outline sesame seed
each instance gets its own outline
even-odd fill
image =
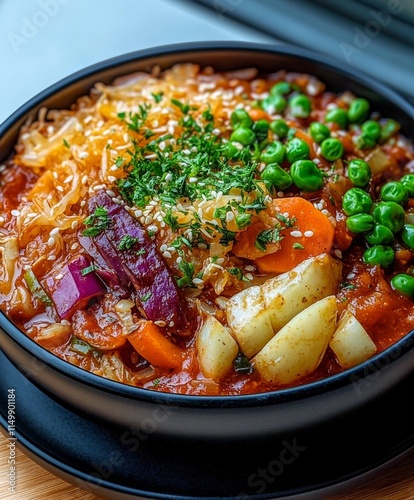
[[[5,218],[1,216],[0,217],[0,223],[1,223],[5,222]]]
[[[256,270],[255,266],[250,265],[246,265],[248,266],[245,266],[245,270],[249,272],[252,272]]]
[[[302,237],[302,232],[298,230],[294,230],[290,232],[290,235],[293,237],[298,238]]]
[[[156,320],[158,321],[154,321],[154,324],[160,327],[164,327],[166,326],[166,322],[161,320]]]
[[[154,225],[149,225],[147,228],[149,232],[156,233],[157,233],[159,229],[158,230],[158,226]]]
[[[54,236],[58,234],[60,231],[60,230],[57,226],[57,228],[52,229],[49,234],[51,235],[49,236]]]
[[[16,217],[20,216],[20,211],[15,209],[14,209],[12,210],[11,211],[11,215]]]
[[[151,215],[147,215],[144,220],[144,224],[146,225],[150,225],[153,221],[153,217]]]
[[[64,184],[68,184],[69,183],[73,180],[74,176],[73,175],[69,175],[63,182]]]
[[[71,250],[75,250],[79,247],[78,243],[73,243],[75,244],[72,244],[70,248]]]
[[[341,259],[342,257],[342,253],[339,249],[335,249],[334,252],[335,256]]]
[[[200,285],[204,283],[205,282],[201,279],[199,278],[195,278],[192,280],[193,284],[198,285]]]
[[[254,277],[253,276],[251,273],[246,273],[245,275],[245,279],[246,277],[249,281],[253,280]]]
[[[55,278],[57,280],[59,280],[63,278],[63,274],[60,273],[56,275]]]
[[[115,182],[117,178],[114,176],[110,175],[109,177],[108,175],[108,181],[112,183],[113,183]]]
[[[51,237],[50,237],[47,242],[47,243],[49,246],[53,246],[55,243],[55,238]]]
[[[84,186],[88,181],[88,176],[86,175],[85,174],[82,178],[81,182]]]
[[[171,258],[172,256],[170,252],[166,250],[166,251],[163,252],[163,256],[166,258]]]
[[[49,255],[47,258],[48,261],[52,261],[56,260],[56,256],[52,254],[53,255]]]
[[[77,222],[76,220],[72,222],[71,225],[71,229],[76,229],[78,226],[78,220]]]
[[[314,233],[312,230],[308,230],[304,232],[304,236],[307,237],[311,237],[315,234]]]

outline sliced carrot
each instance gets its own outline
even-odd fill
[[[265,111],[261,109],[257,108],[253,108],[249,110],[249,114],[252,119],[252,120],[256,121],[261,120],[271,121],[271,119],[268,113]]]
[[[143,320],[138,329],[128,336],[128,340],[139,354],[154,366],[171,370],[180,368],[182,363],[182,353],[181,349],[170,341],[162,332],[160,328],[151,321],[147,320]]]
[[[238,257],[254,260],[258,258],[276,251],[280,249],[280,243],[278,242],[267,244],[265,253],[261,249],[256,246],[256,241],[259,234],[263,231],[269,229],[269,226],[261,222],[251,224],[245,231],[239,233],[236,237],[236,242],[233,247],[232,252]]]
[[[329,252],[332,246],[334,235],[334,228],[328,218],[317,209],[308,201],[300,197],[291,197],[287,198],[275,199],[269,209],[274,215],[278,212],[283,215],[287,215],[289,219],[295,218],[294,227],[286,228],[281,231],[283,238],[280,243],[280,249],[276,252],[256,259],[255,263],[261,272],[268,273],[282,273],[290,270],[307,258],[318,255],[322,253]]]

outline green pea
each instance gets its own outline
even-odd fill
[[[289,100],[289,104],[292,116],[299,118],[306,118],[311,114],[312,107],[310,98],[303,94],[299,94],[294,96]]]
[[[400,123],[395,120],[391,119],[388,119],[382,126],[380,138],[380,142],[384,142],[391,138],[394,135],[399,131],[401,126]]]
[[[262,108],[270,114],[281,113],[284,111],[287,105],[287,101],[283,96],[278,94],[273,94],[275,95],[270,95],[261,101]]]
[[[344,193],[342,203],[342,207],[344,211],[348,216],[357,214],[362,213],[368,213],[372,206],[372,199],[370,195],[365,191],[359,188],[352,188]]]
[[[325,139],[326,139],[330,136],[330,132],[329,128],[325,125],[319,122],[313,122],[310,124],[309,131],[311,136],[315,142],[319,144],[320,143]]]
[[[279,138],[283,138],[286,137],[289,131],[289,127],[286,122],[282,119],[278,119],[273,121],[270,123],[270,128]]]
[[[393,277],[390,282],[392,288],[402,294],[412,298],[414,297],[414,276],[403,274],[398,274]]]
[[[375,139],[374,139],[370,136],[363,133],[357,137],[355,142],[358,149],[370,149],[374,147],[375,147],[376,143]]]
[[[231,159],[236,158],[239,154],[239,150],[235,145],[230,142],[229,142],[224,145],[222,150],[224,155],[228,158]]]
[[[261,142],[266,139],[267,139],[268,135],[269,127],[269,123],[267,120],[261,119],[262,120],[258,120],[253,124],[252,129],[254,131],[259,142]]]
[[[271,87],[270,92],[271,96],[276,94],[281,95],[286,95],[290,93],[291,91],[291,87],[289,83],[285,81],[280,81]]]
[[[389,267],[394,261],[395,257],[395,253],[392,247],[384,245],[373,245],[364,252],[363,257],[364,262],[371,265],[377,265],[383,267]]]
[[[405,174],[400,180],[400,182],[404,185],[408,192],[409,196],[410,197],[414,197],[414,174]]]
[[[414,250],[414,225],[410,224],[405,224],[402,229],[401,232],[401,238],[403,242],[406,246],[412,250]]]
[[[233,111],[230,117],[230,122],[233,129],[233,130],[241,126],[241,127],[248,128],[252,128],[254,122],[246,110],[242,109],[238,109]]]
[[[364,235],[365,240],[371,245],[388,245],[392,244],[394,240],[394,236],[391,230],[387,227],[380,224],[375,224],[371,231]]]
[[[303,191],[309,192],[316,191],[322,188],[324,183],[322,173],[312,160],[297,160],[291,165],[290,170],[290,174],[292,178],[294,183],[297,187]]]
[[[291,163],[301,159],[306,159],[309,157],[310,151],[308,144],[304,141],[298,137],[294,137],[287,143],[286,150],[287,159]]]
[[[346,129],[346,128],[348,124],[348,115],[347,111],[341,108],[335,108],[328,110],[328,111],[325,116],[325,122],[332,122],[338,124],[341,129]]]
[[[371,178],[371,170],[369,164],[365,161],[361,159],[354,159],[349,162],[348,167],[348,176],[351,181],[354,185],[358,187],[362,187],[366,186]]]
[[[393,201],[383,201],[376,204],[371,214],[373,216],[375,223],[380,224],[385,226],[389,229],[395,234],[399,232],[402,228],[404,224],[405,218],[405,214],[404,210],[401,205]]]
[[[261,175],[261,178],[265,181],[266,185],[274,186],[277,190],[284,190],[291,186],[293,181],[291,175],[276,163],[273,163],[266,166]]]
[[[400,204],[405,204],[408,199],[409,194],[407,189],[402,182],[395,181],[390,181],[382,186],[380,194],[382,200],[387,201],[393,201]]]
[[[323,157],[329,161],[334,161],[342,157],[344,152],[344,148],[342,142],[336,138],[330,137],[322,141],[321,146],[321,153]]]
[[[358,213],[347,218],[346,223],[347,226],[350,231],[357,234],[361,233],[365,233],[371,230],[374,226],[374,221],[371,215],[364,213]]]
[[[274,141],[268,146],[262,152],[260,156],[260,160],[267,164],[274,163],[282,163],[285,157],[286,153],[286,149],[284,145],[279,141]]]
[[[375,142],[380,138],[381,132],[381,126],[377,121],[373,120],[367,120],[362,124],[361,129],[362,133],[367,136],[371,137]]]
[[[241,144],[246,146],[252,144],[256,139],[256,135],[251,129],[240,126],[234,130],[230,137],[230,141],[233,142],[237,142]]]
[[[349,121],[353,123],[360,123],[364,121],[367,117],[369,112],[370,106],[369,102],[363,98],[356,98],[351,102],[349,107],[348,112]]]

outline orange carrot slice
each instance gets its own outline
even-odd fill
[[[182,350],[164,335],[159,327],[149,320],[143,320],[138,329],[128,336],[128,340],[139,354],[154,366],[170,370],[174,370],[180,368],[182,363]]]
[[[269,209],[274,214],[277,212],[286,216],[290,219],[295,218],[294,227],[286,228],[281,231],[283,238],[280,242],[280,249],[276,252],[266,255],[255,260],[255,263],[260,271],[264,273],[281,273],[289,271],[304,260],[310,257],[329,252],[333,244],[334,232],[334,227],[327,217],[314,207],[312,203],[300,197],[275,199]]]

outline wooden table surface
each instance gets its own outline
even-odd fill
[[[78,488],[53,475],[45,470],[26,456],[17,448],[16,459],[16,483],[15,492],[9,492],[8,476],[9,468],[8,462],[9,456],[8,439],[0,432],[0,500],[102,500],[102,498]],[[378,474],[374,474],[369,480],[337,495],[325,500],[407,500],[414,499],[414,450],[410,450],[404,455],[383,468]]]

